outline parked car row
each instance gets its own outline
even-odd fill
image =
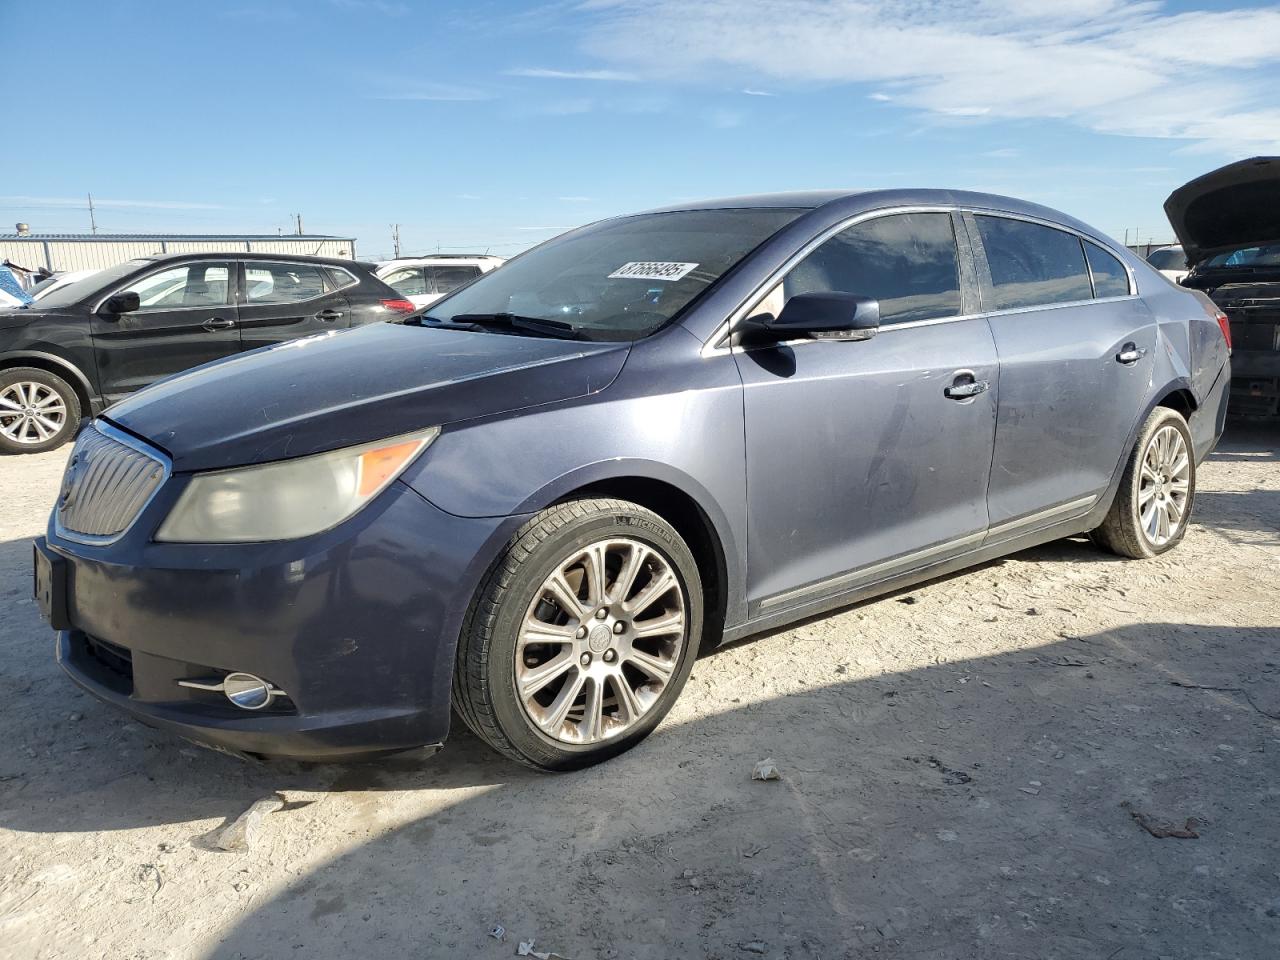
[[[1231,370],[1225,317],[1202,292],[1170,284],[1148,264],[1085,223],[1035,204],[975,193],[901,190],[772,195],[695,203],[602,221],[562,235],[451,292],[407,319],[219,361],[130,394],[192,323],[207,355],[280,339],[302,326],[378,318],[400,309],[379,280],[351,263],[210,258],[134,265],[85,291],[69,287],[58,322],[85,331],[84,357],[97,360],[94,397],[124,396],[78,435],[46,534],[35,546],[36,597],[57,633],[57,659],[76,683],[143,722],[239,753],[331,758],[444,743],[453,712],[497,751],[542,770],[580,768],[632,747],[654,729],[679,695],[700,650],[1063,536],[1084,533],[1120,556],[1149,559],[1175,547],[1193,512],[1197,468],[1221,435]],[[19,414],[46,402],[25,394]]]

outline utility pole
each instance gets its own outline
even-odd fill
[[[301,213],[295,213],[294,217],[296,221],[296,232],[299,236],[303,235],[303,222]]]
[[[392,224],[392,235],[394,254],[394,259],[399,259],[401,250],[400,241],[399,224]]]
[[[91,223],[91,233],[96,236],[97,230],[94,204],[91,193],[88,196],[88,206]]]

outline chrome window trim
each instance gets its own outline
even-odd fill
[[[152,492],[142,504],[127,525],[117,533],[109,535],[90,535],[68,530],[60,523],[61,509],[59,504],[55,504],[53,515],[54,530],[58,538],[90,546],[107,546],[120,540],[132,529],[170,479],[172,475],[172,462],[169,455],[102,420],[93,420],[88,428],[96,430],[101,434],[157,462],[162,467],[162,476]]]
[[[756,287],[706,341],[701,351],[701,356],[708,357],[730,354],[733,349],[727,342],[733,327],[747,317],[765,295],[792,269],[819,246],[837,234],[859,223],[879,217],[913,213],[950,213],[995,216],[1024,221],[1059,230],[1091,243],[1116,256],[1114,252],[1099,240],[1072,227],[1029,215],[965,206],[910,205],[866,211],[847,218],[828,228],[810,240]],[[1138,299],[1135,275],[1131,266],[1117,256],[1128,276],[1130,293],[1126,295],[1016,307],[885,325],[879,328],[877,336],[900,330],[1038,311]],[[785,346],[819,342],[808,337],[770,345]]]
[[[174,312],[192,310],[206,310],[235,305],[231,296],[234,283],[231,275],[237,261],[233,255],[222,260],[215,256],[207,260],[195,259],[174,264],[169,264],[158,269],[141,275],[119,287],[99,299],[94,306],[91,313],[96,316],[104,303],[113,296],[126,290],[133,285],[144,280],[177,267],[197,263],[220,264],[225,263],[229,270],[227,299],[222,303],[190,306],[151,308],[142,308],[128,315],[156,312]]]

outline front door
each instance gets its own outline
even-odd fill
[[[241,348],[248,350],[306,336],[349,327],[351,322],[350,304],[344,294],[335,289],[329,274],[321,265],[305,262],[247,260],[242,262],[243,283],[239,306]]]
[[[879,299],[882,327],[872,339],[858,342],[810,341],[734,350],[744,385],[747,460],[748,598],[752,617],[796,609],[977,548],[987,529],[986,495],[995,426],[997,364],[994,343],[985,319],[965,317],[976,307],[976,285],[960,271],[953,217],[945,211],[889,215],[862,221],[835,235],[798,263],[752,312],[776,314],[792,294],[835,290]]]
[[[985,300],[995,311],[989,318],[1000,361],[999,405],[992,475],[988,499],[993,536],[1012,535],[1085,514],[1108,486],[1120,462],[1150,384],[1156,337],[1155,321],[1142,300],[1131,293],[1130,275],[1121,262],[1098,244],[1049,225],[980,213],[967,221],[986,259],[982,277]]]
[[[158,379],[204,363],[237,353],[241,349],[235,308],[230,295],[233,264],[222,260],[200,261],[162,267],[111,293],[137,292],[141,307],[133,313],[114,315],[96,313],[90,322],[103,395],[111,402]]]

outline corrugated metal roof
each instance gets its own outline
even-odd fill
[[[95,241],[109,242],[154,241],[227,241],[328,240],[351,241],[355,238],[329,235],[298,234],[268,235],[232,234],[220,235],[204,234],[27,234],[5,233],[0,235],[0,241],[72,241],[76,242]]]

